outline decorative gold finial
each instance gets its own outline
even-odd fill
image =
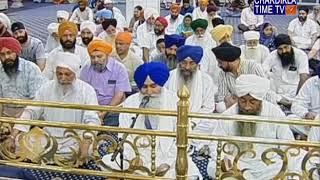
[[[183,89],[178,90],[178,93],[177,94],[179,98],[185,100],[185,99],[189,99],[190,95],[188,88],[184,85],[182,88]]]

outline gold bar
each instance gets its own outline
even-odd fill
[[[222,145],[222,141],[218,141],[217,150],[216,166],[216,173],[215,175],[217,180],[220,178],[221,170],[221,165],[222,167],[221,161]]]
[[[156,136],[152,135],[151,138],[151,171],[154,178],[156,174]]]
[[[185,85],[178,93],[179,100],[178,104],[178,108],[177,129],[177,138],[176,140],[177,150],[176,167],[175,165],[176,171],[176,179],[179,180],[187,180],[188,176],[188,161],[187,156],[188,136],[187,138],[188,132],[188,123],[189,103],[189,99],[190,95]]]

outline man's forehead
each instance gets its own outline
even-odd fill
[[[0,52],[4,53],[7,52],[12,52],[12,50],[6,47],[2,47],[4,48],[0,49]]]
[[[91,30],[89,28],[85,28],[80,32],[91,33],[92,34]]]

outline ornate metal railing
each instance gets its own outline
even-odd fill
[[[311,179],[313,175],[319,171],[320,147],[320,142],[315,142],[297,141],[230,136],[205,135],[193,134],[189,133],[189,118],[197,119],[195,118],[205,119],[262,123],[271,123],[297,125],[320,126],[320,121],[279,119],[259,118],[252,116],[227,116],[219,114],[209,114],[189,113],[189,94],[185,88],[177,93],[180,99],[177,105],[178,111],[169,111],[146,109],[124,108],[105,106],[71,104],[56,102],[41,102],[25,100],[9,99],[0,99],[0,104],[12,104],[26,106],[41,106],[55,108],[62,108],[113,112],[124,113],[134,113],[177,117],[177,128],[176,132],[163,131],[153,131],[137,129],[121,128],[80,124],[42,121],[36,120],[24,120],[6,117],[0,117],[0,134],[3,136],[10,133],[14,124],[20,124],[34,126],[29,132],[21,134],[18,139],[18,149],[14,154],[3,140],[0,145],[0,164],[18,167],[84,175],[90,175],[113,178],[138,179],[166,179],[165,172],[158,171],[156,160],[156,146],[159,137],[165,137],[176,138],[177,153],[176,158],[176,179],[187,179],[188,163],[188,144],[190,144],[190,140],[204,140],[210,142],[215,142],[216,157],[215,158],[216,164],[215,179],[223,179],[229,177],[233,177],[237,179],[244,179],[244,173],[249,169],[242,169],[238,165],[244,156],[249,159],[259,158],[255,156],[261,156],[261,161],[267,166],[275,164],[274,160],[270,156],[278,156],[281,163],[274,179],[284,179],[288,177],[294,177],[300,179]],[[102,157],[101,153],[110,153],[114,152],[118,144],[117,138],[112,135],[118,133],[128,133],[133,136],[132,141],[124,141],[133,151],[135,155],[128,163],[128,168],[122,171],[113,168],[102,162]],[[92,154],[87,158],[81,157],[77,148],[71,148],[69,153],[61,155],[58,151],[58,143],[59,139],[48,134],[44,129],[49,127],[64,128],[64,137],[73,140],[78,147],[82,144],[84,140],[90,138],[92,141]],[[257,153],[254,148],[244,149],[240,145],[244,143],[270,145],[265,147],[263,152]],[[300,163],[293,165],[299,168],[299,172],[289,172],[290,158],[300,157]],[[81,168],[84,162],[92,161],[104,170],[90,170]],[[150,152],[150,166],[146,166],[142,159],[141,148]],[[233,156],[230,167],[226,168],[225,156]],[[107,146],[102,146],[107,143]]]

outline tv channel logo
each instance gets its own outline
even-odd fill
[[[297,0],[254,0],[254,14],[257,15],[282,15],[295,16],[297,13]]]

